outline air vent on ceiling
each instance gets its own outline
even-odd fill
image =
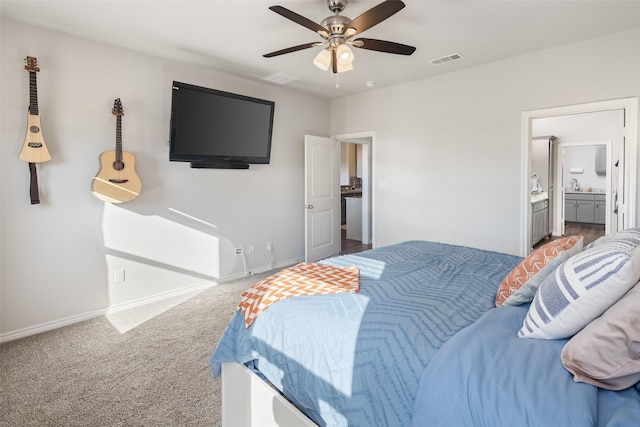
[[[262,79],[270,82],[285,85],[292,82],[301,79],[298,77],[294,76],[281,72],[276,72],[263,77]]]
[[[429,61],[431,64],[436,65],[453,61],[458,60],[459,60],[465,57],[459,53],[455,53],[433,59]]]

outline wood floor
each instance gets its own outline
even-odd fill
[[[605,227],[604,225],[567,222],[565,225],[565,236],[578,235],[583,235],[584,239],[584,246],[585,246],[605,234]],[[537,243],[534,247],[535,249],[553,240],[561,238],[563,236],[551,236],[550,238],[546,238]]]
[[[371,249],[372,245],[370,244],[366,245],[359,241],[346,238],[346,231],[345,227],[342,227],[341,234],[342,232],[341,249],[340,255],[343,255],[360,252]]]

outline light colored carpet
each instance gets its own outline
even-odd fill
[[[208,362],[217,342],[233,313],[243,291],[272,272],[268,272],[211,288],[122,334],[103,317],[0,345],[0,426],[220,426],[220,381],[212,377]]]

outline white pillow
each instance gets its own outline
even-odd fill
[[[621,250],[618,242],[608,242],[585,250],[564,262],[555,272],[543,281],[533,301],[518,333],[519,337],[547,339],[560,339],[572,336],[616,302],[640,280],[640,246],[630,250]]]
[[[585,247],[586,250],[594,247],[598,247],[606,245],[609,249],[633,250],[636,247],[640,246],[640,228],[631,228],[600,237]]]

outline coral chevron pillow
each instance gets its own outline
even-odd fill
[[[542,280],[549,275],[564,261],[582,250],[583,244],[583,235],[577,235],[554,240],[535,250],[513,269],[502,281],[497,292],[495,302],[497,307],[504,305],[518,305],[531,302]]]
[[[573,374],[575,382],[585,382],[602,388],[614,390],[622,390],[632,386],[640,381],[640,282],[601,316],[593,321],[569,340],[563,349],[561,357],[563,364],[567,370]]]
[[[621,250],[617,244],[604,244],[586,250],[567,260],[551,275],[544,280],[535,296],[518,334],[520,337],[548,339],[560,339],[572,336],[604,312],[615,303],[637,283],[640,278],[640,246],[630,250]]]

